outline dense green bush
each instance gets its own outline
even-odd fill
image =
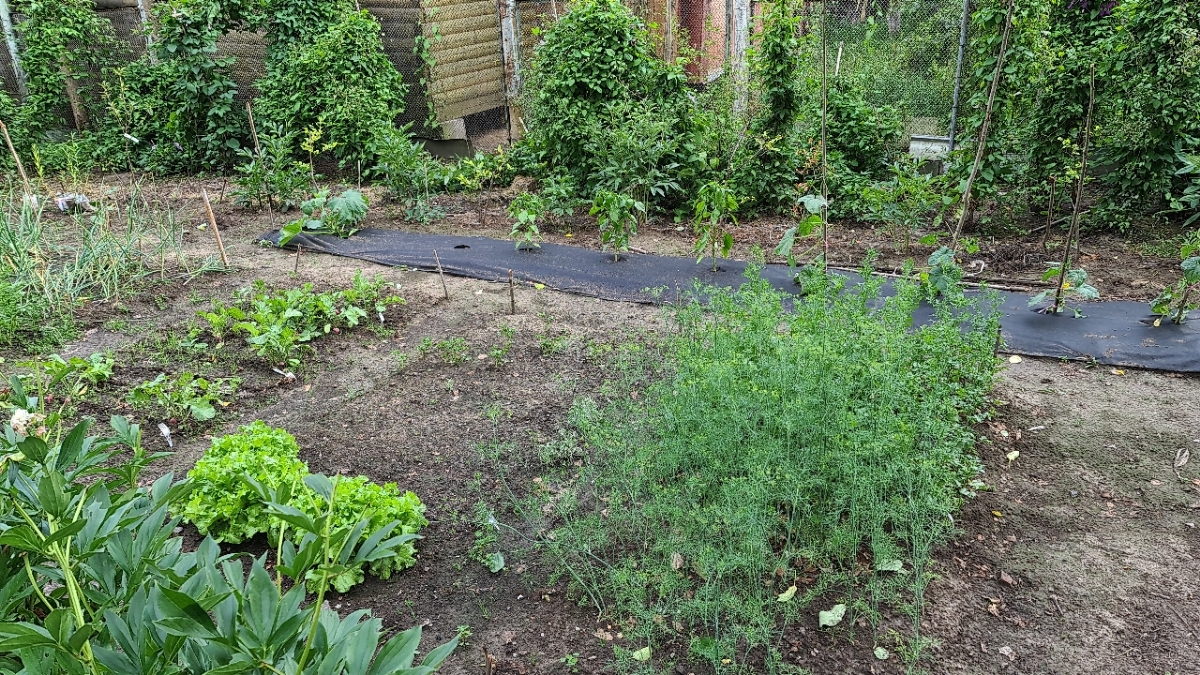
[[[738,291],[705,289],[677,312],[680,331],[661,348],[628,359],[626,375],[612,390],[646,392],[641,398],[613,396],[605,407],[585,399],[575,403],[572,425],[589,457],[578,478],[576,499],[555,497],[533,505],[529,512],[538,527],[554,528],[542,543],[570,570],[576,589],[618,616],[628,616],[626,635],[639,644],[690,634],[692,654],[715,664],[750,653],[767,661],[760,671],[770,673],[785,626],[812,614],[807,602],[831,595],[868,620],[880,601],[910,602],[918,617],[932,549],[953,531],[953,514],[980,483],[973,425],[986,415],[997,364],[994,353],[999,317],[985,306],[965,305],[961,294],[938,306],[933,321],[914,327],[913,314],[925,293],[917,283],[897,282],[894,296],[881,298],[879,277],[851,289],[840,279],[811,278],[804,297],[781,295],[754,274]]]
[[[365,11],[344,13],[324,30],[294,43],[272,60],[266,77],[257,83],[261,93],[255,104],[259,118],[293,129],[320,130],[321,150],[328,149],[345,167],[361,160],[368,168],[372,164],[369,150],[373,136],[381,129],[391,128],[403,110],[406,88],[399,73],[383,51],[379,23]]]
[[[694,160],[688,149],[692,104],[686,88],[686,77],[680,64],[667,64],[656,57],[645,25],[618,0],[580,0],[547,32],[529,68],[522,100],[529,132],[525,142],[546,173],[557,171],[569,174],[577,184],[595,190],[603,180],[605,189],[622,192],[643,201],[647,196],[644,185],[628,182],[630,173],[608,163],[615,153],[632,161],[640,171],[646,170],[677,174]],[[666,197],[678,196],[678,184],[663,192]]]

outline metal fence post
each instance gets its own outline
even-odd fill
[[[970,16],[970,0],[963,0],[963,5],[960,29],[960,35],[957,59],[956,71],[952,102],[952,106],[949,130],[948,150],[952,151],[955,147],[957,127],[957,121],[961,90],[965,50]]]
[[[157,58],[152,49],[153,43],[153,27],[150,20],[150,8],[152,0],[137,0],[137,7],[139,14],[145,33],[145,48],[151,63],[157,63]]]
[[[498,10],[500,25],[501,48],[505,83],[505,98],[508,121],[508,131],[510,144],[521,137],[520,114],[515,105],[521,89],[520,56],[521,47],[519,23],[519,8],[517,0],[498,0]]]
[[[23,98],[28,94],[25,74],[20,64],[19,52],[9,6],[7,0],[0,0],[0,23],[3,29],[6,44],[9,51],[13,71],[17,82],[18,94]]]

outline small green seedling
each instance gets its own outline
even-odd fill
[[[724,229],[727,222],[737,225],[737,221],[733,214],[738,209],[738,201],[735,194],[725,183],[713,181],[702,186],[693,205],[695,222],[694,227],[698,236],[693,251],[698,254],[697,264],[701,261],[707,248],[712,259],[713,271],[717,271],[718,239],[720,242],[720,253],[722,257],[728,258],[732,250],[733,242],[732,234]]]
[[[1165,318],[1178,326],[1184,323],[1189,313],[1200,305],[1200,255],[1192,255],[1200,250],[1200,243],[1192,244],[1183,245],[1181,253],[1184,258],[1180,266],[1184,275],[1175,285],[1165,288],[1151,303],[1151,312],[1158,316],[1153,325],[1159,326]]]
[[[524,191],[512,201],[508,208],[508,215],[514,219],[510,236],[516,243],[516,247],[519,251],[523,247],[527,249],[540,248],[539,242],[542,237],[536,222],[547,213],[547,205],[541,197]]]
[[[304,216],[282,227],[279,245],[284,246],[302,232],[317,234],[332,234],[346,239],[356,233],[368,210],[368,202],[361,192],[354,190],[347,190],[336,196],[331,197],[329,189],[322,189],[311,199],[304,202],[299,206]]]
[[[1036,311],[1046,314],[1060,314],[1066,309],[1068,298],[1083,301],[1100,299],[1099,290],[1087,283],[1089,277],[1083,268],[1072,269],[1063,274],[1061,265],[1053,265],[1043,274],[1042,281],[1048,281],[1059,278],[1059,287],[1044,290],[1029,300],[1028,304],[1030,308],[1042,307]],[[1075,318],[1084,318],[1081,308],[1077,306],[1070,308]]]

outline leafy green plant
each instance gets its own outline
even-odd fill
[[[382,579],[414,565],[416,551],[412,543],[419,529],[428,524],[423,515],[424,507],[413,492],[400,493],[394,483],[376,484],[361,476],[337,480],[332,494],[316,489],[306,464],[298,458],[299,447],[292,435],[258,421],[240,429],[239,433],[217,438],[188,476],[194,491],[179,512],[183,519],[194,524],[201,533],[233,544],[265,532],[282,562],[305,546],[305,538],[322,535],[321,527],[312,524],[327,516],[330,531],[366,537],[373,547],[373,555],[352,563],[348,557],[352,549],[342,549],[335,555],[341,567],[324,581],[318,573],[304,577],[313,592],[322,590],[321,583],[344,592],[364,579],[365,570]]]
[[[202,312],[198,315],[206,321],[219,343],[232,335],[246,335],[246,341],[258,355],[274,364],[293,367],[300,366],[302,353],[313,351],[310,342],[329,333],[358,326],[360,321],[374,315],[382,324],[387,308],[405,302],[399,296],[385,293],[386,283],[381,279],[369,280],[358,271],[349,289],[320,293],[314,292],[312,284],[306,284],[302,287],[271,293],[260,280],[232,306],[216,305],[212,312]]]
[[[89,422],[49,434],[54,440],[26,436],[8,424],[0,435],[0,570],[5,581],[0,592],[0,671],[34,673],[107,673],[334,672],[346,675],[429,675],[456,648],[457,639],[430,651],[419,666],[412,665],[421,632],[419,627],[402,632],[381,645],[383,623],[361,610],[344,618],[323,606],[324,588],[308,603],[303,581],[313,571],[323,583],[347,565],[363,565],[403,536],[388,537],[394,522],[367,536],[365,526],[334,527],[329,510],[302,523],[312,527],[275,562],[276,579],[272,582],[266,555],[252,560],[248,572],[237,554],[223,555],[211,537],[185,550],[182,538],[174,533],[179,520],[168,517],[168,506],[186,497],[190,487],[167,474],[152,482],[140,481],[146,465],[163,455],[144,451],[139,427],[120,417],[112,417],[113,437],[89,437]],[[311,475],[306,485],[318,494],[333,494],[333,480]],[[287,592],[282,591],[284,574],[293,582]]]
[[[927,298],[932,301],[938,298],[952,298],[960,296],[962,292],[959,284],[963,277],[963,270],[956,260],[955,252],[947,246],[942,246],[929,256],[927,269],[922,271],[919,276],[922,286],[925,290]]]
[[[795,224],[787,229],[774,251],[776,255],[786,258],[789,266],[796,267],[799,257],[795,252],[795,243],[797,238],[804,238],[813,234],[822,224],[822,211],[827,203],[825,199],[819,195],[809,195],[799,198],[793,208]],[[811,250],[815,250],[815,246]]]
[[[738,207],[738,199],[727,184],[716,182],[710,182],[702,186],[693,204],[694,226],[698,236],[693,252],[698,253],[697,264],[701,261],[706,248],[710,254],[713,266],[713,272],[717,271],[718,240],[720,242],[720,255],[728,258],[732,250],[733,242],[732,234],[724,229],[727,223],[738,224],[734,215]]]
[[[477,528],[474,541],[467,555],[473,560],[481,564],[493,574],[501,572],[505,566],[505,558],[501,552],[494,550],[499,540],[498,534],[499,524],[491,510],[482,502],[478,502],[475,509],[474,521]]]
[[[406,130],[386,129],[374,135],[372,151],[376,157],[376,165],[371,172],[378,182],[386,186],[391,197],[400,201],[405,205],[407,219],[427,223],[444,215],[444,211],[433,206],[431,200],[434,195],[446,190],[453,172],[429,154],[420,143],[413,141]]]
[[[1098,290],[1089,284],[1087,272],[1080,267],[1064,272],[1061,265],[1052,265],[1042,276],[1043,281],[1057,280],[1058,286],[1040,292],[1028,301],[1029,308],[1041,307],[1038,312],[1057,315],[1070,308],[1075,318],[1085,318],[1080,306],[1069,307],[1067,303],[1073,300],[1085,301],[1099,299],[1100,295]]]
[[[462,337],[456,337],[436,342],[429,338],[425,338],[418,347],[418,354],[422,356],[431,351],[436,350],[442,360],[449,365],[458,365],[469,361],[470,346]]]
[[[1189,313],[1200,305],[1200,255],[1194,255],[1200,252],[1200,232],[1196,232],[1185,242],[1180,251],[1183,260],[1180,266],[1183,272],[1183,278],[1173,286],[1168,286],[1150,303],[1152,313],[1160,317],[1154,321],[1157,327],[1165,318],[1178,325],[1185,322]]]
[[[508,214],[514,221],[510,235],[516,242],[516,248],[520,249],[523,245],[527,248],[540,248],[541,233],[537,225],[538,219],[543,217],[548,209],[544,200],[538,196],[527,192],[521,192],[510,204],[508,208]]]
[[[249,479],[273,489],[286,484],[292,491],[299,487],[308,471],[307,466],[299,458],[299,447],[293,436],[284,430],[271,427],[260,420],[240,428],[239,432],[216,438],[188,474],[191,491],[186,503],[177,509],[178,516],[195,525],[201,534],[229,543],[239,543],[271,527],[268,508],[260,498]]]
[[[631,237],[635,235],[640,216],[646,212],[645,204],[627,195],[600,189],[594,196],[589,214],[596,216],[600,228],[602,245],[606,249],[611,246],[614,250],[614,261],[618,261],[620,251],[628,251]]]
[[[897,162],[890,167],[891,176],[890,180],[873,184],[863,190],[862,196],[866,211],[864,218],[869,221],[882,222],[895,239],[904,241],[904,252],[909,251],[912,239],[922,226],[929,224],[929,214],[941,204],[941,197],[936,190],[933,176],[919,172],[919,164],[915,162]],[[941,220],[940,212],[934,219],[932,226],[936,228]]]
[[[55,353],[42,360],[28,361],[19,364],[29,369],[29,373],[22,379],[35,382],[34,387],[44,397],[58,396],[68,398],[78,398],[86,395],[91,387],[106,381],[112,376],[114,361],[111,355],[104,353],[94,353],[87,358],[79,357],[65,358]]]
[[[813,599],[846,596],[847,621],[873,618],[866,608],[897,601],[918,621],[934,548],[954,533],[953,513],[980,484],[973,425],[988,416],[1000,317],[983,303],[957,308],[939,302],[933,320],[917,326],[912,321],[924,291],[909,279],[895,281],[895,296],[881,297],[884,281],[865,270],[864,284],[851,287],[839,276],[813,286],[805,297],[779,294],[753,271],[739,290],[703,288],[675,314],[679,334],[628,356],[613,389],[643,392],[637,399],[624,395],[603,403],[581,397],[572,406],[569,426],[588,450],[583,467],[567,467],[574,489],[566,498],[547,492],[520,505],[531,526],[549,530],[538,542],[574,581],[584,599],[624,617],[628,637],[639,644],[677,638],[674,620],[686,626],[696,652],[722,658],[758,648],[766,664],[752,669],[768,672],[780,663],[770,655],[773,638],[796,623],[813,621]]]
[[[262,149],[255,151],[244,147],[237,152],[248,161],[234,168],[240,176],[234,179],[235,187],[232,193],[238,203],[246,206],[253,205],[286,211],[297,204],[299,199],[308,189],[310,182],[310,169],[304,163],[294,159],[292,155],[297,135],[296,131],[285,131],[283,127],[267,121],[263,126],[264,133],[258,134]]]
[[[279,245],[284,246],[302,232],[313,234],[331,234],[347,239],[359,230],[358,226],[365,219],[368,209],[367,199],[358,190],[347,190],[331,198],[329,189],[323,189],[315,194],[312,198],[299,205],[304,216],[281,227]]]
[[[1173,210],[1180,211],[1191,210],[1195,212],[1184,221],[1183,227],[1188,227],[1200,218],[1200,154],[1185,154],[1177,145],[1177,157],[1181,164],[1180,168],[1176,172],[1175,176],[1191,176],[1190,182],[1179,193],[1170,200],[1170,205]]]
[[[267,76],[257,84],[261,93],[256,102],[256,111],[262,118],[295,128],[320,128],[326,134],[331,152],[344,166],[371,165],[374,159],[371,153],[372,139],[380,129],[391,128],[395,119],[403,112],[407,87],[383,49],[380,24],[366,11],[347,10],[333,16],[330,24],[292,27],[301,30],[311,30],[311,35],[276,48],[277,57],[269,59]]]
[[[212,419],[217,415],[217,405],[228,405],[228,401],[221,400],[234,395],[240,382],[240,378],[205,378],[188,371],[183,371],[170,378],[163,372],[154,379],[135,386],[130,392],[127,400],[136,409],[158,412],[166,420],[181,420],[188,416],[201,423]]]
[[[622,192],[643,203],[679,191],[675,168],[695,163],[685,140],[690,134],[692,102],[688,96],[682,62],[665,63],[654,56],[655,46],[643,22],[618,0],[585,0],[575,3],[545,33],[528,70],[521,100],[529,133],[522,142],[542,173],[568,174],[586,195],[598,189]]]

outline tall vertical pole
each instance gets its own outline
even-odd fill
[[[137,6],[140,18],[145,34],[145,48],[151,63],[157,63],[157,58],[153,50],[153,27],[150,20],[150,10],[151,0],[137,0]]]
[[[957,126],[957,118],[960,99],[965,50],[968,31],[970,12],[970,0],[963,0],[963,5],[960,28],[960,34],[954,87],[952,101],[952,107],[949,131],[948,149],[953,150],[955,146]]]
[[[17,83],[19,95],[23,98],[28,94],[25,74],[20,64],[19,52],[9,6],[8,0],[0,0],[0,23],[3,29],[5,40],[10,56],[12,67]]]

